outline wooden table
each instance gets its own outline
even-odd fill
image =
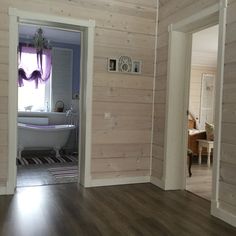
[[[204,146],[207,150],[207,157],[208,155],[207,164],[209,168],[210,166],[210,156],[211,152],[213,149],[214,141],[205,140],[201,139],[196,140],[198,141],[199,145],[198,144],[199,148],[198,146],[199,155],[198,160],[199,164],[201,164],[202,158],[202,149]]]

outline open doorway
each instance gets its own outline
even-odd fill
[[[81,37],[81,47],[83,50],[81,60],[81,70],[82,72],[80,82],[79,123],[78,158],[79,162],[78,169],[78,183],[79,183],[86,187],[91,187],[91,146],[92,98],[92,91],[94,48],[94,41],[95,21],[91,20],[82,20],[38,13],[33,13],[19,10],[11,7],[9,10],[9,86],[9,142],[8,156],[9,160],[8,171],[7,194],[14,194],[16,186],[17,170],[16,159],[19,154],[18,151],[18,116],[18,61],[19,31],[19,25],[26,24],[37,25],[41,27],[57,28],[65,31],[82,32]],[[62,102],[56,107],[62,110]],[[46,103],[46,110],[49,106],[49,103]],[[54,150],[57,155],[58,148],[54,149]]]
[[[79,170],[79,154],[80,147],[79,143],[80,117],[80,94],[84,92],[80,88],[82,71],[81,70],[81,54],[82,50],[81,45],[82,31],[73,31],[52,27],[25,23],[19,25],[18,68],[18,104],[17,131],[18,135],[17,152],[17,187],[23,187],[53,184],[78,182]]]
[[[214,108],[217,67],[218,44],[219,26],[217,25],[193,33],[192,38],[192,54],[190,79],[189,98],[188,132],[188,149],[187,151],[189,159],[189,173],[186,177],[186,190],[206,199],[211,201],[212,193],[212,168],[214,160],[213,158],[214,140],[214,115],[215,106]]]

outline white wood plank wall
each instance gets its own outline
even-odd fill
[[[229,2],[227,17],[226,40],[226,44],[224,78],[223,97],[222,118],[222,133],[221,153],[220,176],[220,186],[219,191],[220,203],[220,207],[221,207],[235,215],[236,215],[236,13],[236,0]]]
[[[154,72],[155,44],[155,37],[157,0],[71,0],[1,0],[0,15],[0,186],[5,184],[7,180],[7,154],[8,144],[7,140],[8,134],[7,124],[8,116],[7,106],[8,100],[8,68],[9,28],[8,7],[14,7],[23,10],[76,18],[77,19],[94,19],[96,22],[94,68],[94,84],[92,138],[92,179],[119,177],[130,177],[145,176],[149,175],[152,117],[153,81]],[[126,55],[143,61],[142,75],[115,74],[107,72],[107,57],[118,57],[122,55]],[[110,119],[104,119],[104,113],[110,113]]]

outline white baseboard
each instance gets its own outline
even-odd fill
[[[7,194],[7,190],[6,187],[2,186],[1,188],[0,186],[0,195],[6,195]]]
[[[213,216],[218,218],[235,227],[236,227],[236,216],[230,213],[219,207],[217,207],[218,203],[214,201],[214,202],[211,203],[211,213]]]
[[[90,187],[107,186],[120,185],[131,184],[148,183],[150,182],[150,176],[141,176],[139,177],[124,177],[120,178],[106,179],[92,179],[91,182]]]
[[[155,185],[160,188],[164,190],[164,185],[163,181],[162,181],[155,177],[151,176],[150,178],[150,182],[154,185]]]

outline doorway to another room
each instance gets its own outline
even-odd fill
[[[14,194],[16,187],[21,185],[17,179],[21,173],[17,173],[17,169],[31,167],[38,165],[71,164],[77,166],[68,175],[70,179],[72,175],[72,182],[77,182],[86,187],[91,186],[91,176],[90,172],[91,160],[91,145],[92,101],[91,97],[92,91],[94,48],[94,41],[95,21],[91,20],[83,20],[23,11],[11,7],[9,10],[9,79],[9,141],[8,158],[9,156],[7,194]],[[30,56],[23,48],[28,45],[37,49],[31,62],[36,61],[37,68],[32,71],[28,72],[26,68],[18,68],[23,66],[23,60]],[[54,184],[64,182],[65,178],[61,181],[61,175],[67,175],[67,170],[55,170],[53,166],[50,174],[54,175],[54,181],[45,181],[39,184],[33,183],[29,185]],[[76,41],[80,46],[81,52],[76,56],[72,47],[62,47],[62,44],[70,44],[67,40],[72,39],[72,35],[76,36]],[[36,95],[25,96],[26,91],[33,88]],[[69,62],[75,63],[74,58],[80,59],[80,65],[72,66]],[[55,31],[54,38],[50,39],[50,33],[45,31]],[[47,56],[49,48],[51,51],[51,58]],[[48,65],[51,59],[51,70],[48,70]],[[75,73],[79,68],[79,80]],[[31,27],[33,27],[33,35],[29,33]],[[23,32],[28,32],[26,35],[19,36]],[[18,97],[18,90],[22,89]],[[28,133],[33,131],[33,135]],[[33,39],[33,43],[29,41]],[[71,180],[65,182],[71,182]]]
[[[77,31],[70,31],[52,27],[29,24],[19,24],[18,68],[18,116],[17,173],[17,187],[22,187],[64,183],[78,182],[79,149],[80,111],[80,90],[81,68],[81,32]]]
[[[188,151],[187,149],[188,156],[189,172],[186,176],[186,190],[206,199],[211,201],[212,193],[212,168],[214,160],[213,158],[214,140],[214,130],[215,90],[217,67],[218,41],[219,27],[216,25],[197,32],[193,33],[192,38],[192,52],[189,94],[189,106],[188,125]]]

